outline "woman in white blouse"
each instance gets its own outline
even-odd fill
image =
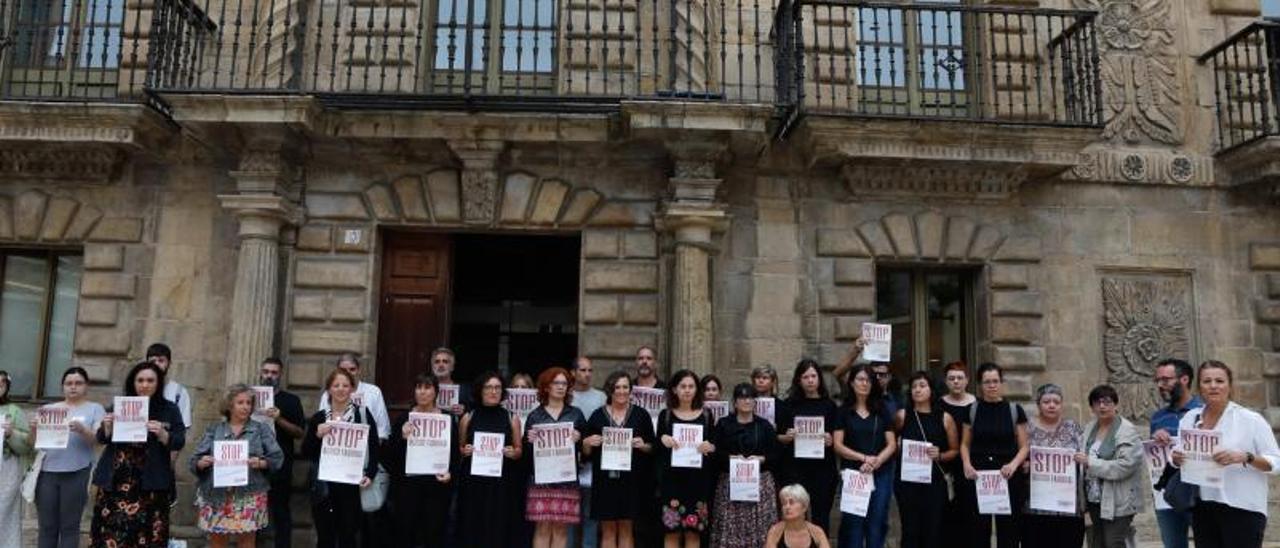
[[[1280,448],[1268,422],[1258,413],[1231,401],[1232,370],[1222,362],[1210,360],[1200,364],[1198,371],[1199,390],[1206,407],[1185,414],[1180,423],[1180,430],[1193,429],[1212,430],[1221,433],[1221,441],[1212,455],[1213,460],[1223,468],[1223,484],[1218,488],[1200,486],[1200,498],[1193,510],[1193,529],[1197,548],[1256,548],[1262,545],[1267,516],[1268,483],[1263,474],[1280,474]],[[1183,451],[1175,449],[1172,456],[1175,465],[1181,466],[1186,458]]]

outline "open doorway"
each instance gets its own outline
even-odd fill
[[[487,369],[498,369],[509,375],[520,371],[534,375],[552,365],[568,366],[577,351],[580,244],[579,236],[455,234],[389,231],[384,234],[376,381],[393,407],[411,401],[414,376],[429,369],[429,353],[436,347],[449,346],[457,356],[456,380],[467,381]]]

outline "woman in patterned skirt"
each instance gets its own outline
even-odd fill
[[[132,548],[167,547],[169,539],[169,512],[174,474],[169,453],[181,450],[185,443],[185,426],[178,408],[163,398],[160,388],[164,385],[164,373],[152,362],[141,362],[134,366],[126,377],[124,395],[149,398],[146,442],[137,443],[112,443],[115,412],[105,414],[97,434],[98,442],[106,445],[93,474],[93,484],[99,488],[94,506],[91,527],[91,546],[95,548],[128,547]]]
[[[267,473],[279,470],[283,464],[284,456],[269,426],[251,418],[255,405],[255,392],[243,383],[230,386],[224,399],[222,413],[226,420],[210,425],[190,458],[190,469],[198,477],[197,494],[197,526],[209,535],[210,545],[216,548],[234,544],[242,548],[255,546],[255,533],[268,525],[269,506],[267,492],[269,488]],[[213,486],[212,471],[216,457],[214,450],[215,441],[241,441],[247,441],[248,484],[240,487],[217,487]]]
[[[717,423],[714,441],[722,471],[716,491],[711,545],[717,548],[756,548],[762,545],[770,526],[778,520],[776,490],[771,469],[777,457],[776,431],[768,421],[754,414],[756,391],[750,384],[742,383],[734,387],[733,396],[734,413],[723,418]],[[730,480],[727,470],[733,458],[760,461],[758,502],[730,501]]]
[[[567,545],[567,526],[580,523],[580,492],[576,475],[563,483],[536,484],[537,467],[535,460],[534,483],[530,485],[526,501],[526,519],[535,524],[534,548],[554,547],[563,548]],[[537,380],[538,398],[541,405],[530,413],[526,423],[525,440],[527,452],[531,455],[539,437],[539,431],[537,427],[559,423],[567,423],[573,426],[572,440],[575,446],[579,443],[586,428],[586,421],[580,409],[570,406],[572,395],[568,390],[572,378],[565,368],[553,367],[541,373]]]
[[[716,449],[709,440],[713,434],[714,421],[709,410],[703,406],[703,397],[707,383],[699,384],[699,379],[692,371],[685,369],[673,374],[667,386],[667,408],[661,411],[658,418],[656,468],[658,472],[661,521],[665,535],[664,542],[665,548],[697,548],[701,545],[702,537],[709,529],[709,501],[713,496],[713,480],[716,469],[715,464],[709,457]],[[671,451],[681,448],[673,433],[676,425],[696,426],[701,429],[702,442],[697,445],[698,453],[703,456],[700,468],[672,466]],[[715,383],[718,397],[719,380],[708,374]]]

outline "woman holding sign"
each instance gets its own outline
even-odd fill
[[[93,473],[93,484],[99,488],[94,506],[91,527],[91,546],[167,547],[169,539],[170,492],[175,481],[169,453],[181,450],[185,443],[185,426],[178,407],[163,397],[164,374],[158,366],[150,362],[140,362],[131,369],[125,379],[123,398],[105,415],[97,432],[97,440],[106,446]],[[138,423],[145,436],[142,442],[114,442],[117,421],[122,431]]]
[[[609,375],[603,386],[608,399],[606,405],[596,410],[587,422],[587,436],[583,441],[584,455],[591,459],[593,483],[590,518],[599,522],[602,532],[601,546],[607,548],[630,548],[634,545],[633,522],[640,514],[639,505],[648,499],[635,496],[650,478],[638,476],[637,461],[652,451],[654,438],[653,424],[648,412],[631,402],[631,380],[625,371],[615,371]]]
[[[28,425],[20,408],[9,400],[11,379],[7,372],[0,371],[0,427],[3,431],[0,437],[0,450],[3,454],[0,463],[0,523],[9,524],[21,524],[22,505],[19,495],[26,467],[26,458],[31,450]],[[0,532],[0,548],[19,548],[22,544],[21,527],[14,525],[6,525]]]
[[[40,408],[30,422],[31,430],[35,435],[36,448],[45,454],[36,485],[36,502],[39,526],[38,543],[39,548],[75,548],[79,546],[81,517],[87,500],[87,490],[96,442],[94,434],[105,414],[103,407],[97,403],[86,399],[89,375],[82,367],[70,367],[62,375],[63,401]]]
[[[1032,475],[1031,495],[1023,517],[1022,542],[1024,546],[1043,546],[1047,548],[1081,548],[1084,537],[1084,522],[1078,501],[1069,508],[1038,508],[1038,483],[1035,478],[1051,468],[1050,464],[1062,466],[1061,455],[1066,454],[1073,456],[1083,445],[1083,431],[1079,424],[1072,419],[1063,417],[1063,389],[1055,384],[1046,384],[1037,388],[1034,395],[1038,413],[1028,421],[1028,434],[1030,446],[1030,457],[1023,463],[1023,471]],[[1075,493],[1078,482],[1070,482],[1070,493]],[[1070,468],[1075,468],[1073,459]],[[1031,469],[1034,460],[1036,469]]]
[[[900,460],[897,467],[900,472],[894,492],[898,500],[902,527],[902,548],[940,548],[942,544],[942,518],[948,498],[948,488],[943,466],[957,458],[959,451],[959,437],[956,425],[951,416],[937,407],[931,377],[927,371],[918,371],[909,380],[911,408],[897,410],[895,419],[900,435]]]
[[[568,389],[573,379],[566,369],[552,366],[539,375],[537,384],[540,406],[531,412],[526,422],[525,440],[526,450],[533,454],[534,473],[526,501],[526,519],[535,524],[534,548],[563,548],[567,543],[567,526],[580,523],[580,490],[577,484],[576,447],[586,426],[585,418],[579,409],[570,405],[572,395]]]
[[[1185,482],[1193,448],[1205,450],[1221,472],[1220,487],[1200,485],[1200,499],[1193,508],[1193,527],[1196,548],[1256,548],[1262,545],[1267,520],[1268,482],[1265,474],[1280,474],[1280,449],[1267,421],[1258,413],[1231,401],[1232,371],[1225,363],[1211,360],[1201,364],[1197,374],[1200,394],[1205,403],[1205,408],[1187,413],[1179,424],[1180,449],[1173,451],[1172,458],[1175,464],[1182,467]]]
[[[519,419],[501,405],[506,395],[502,376],[494,370],[480,374],[474,385],[476,407],[465,413],[459,425],[462,461],[460,471],[458,513],[459,517],[458,536],[462,546],[480,548],[507,546],[507,533],[515,525],[506,517],[512,490],[502,481],[505,465],[520,458],[522,451],[522,440]]]
[[[1096,419],[1085,426],[1086,435],[1083,450],[1075,455],[1076,462],[1084,467],[1084,489],[1087,509],[1092,522],[1088,537],[1090,548],[1124,548],[1135,543],[1135,532],[1132,524],[1133,516],[1144,509],[1146,496],[1143,485],[1150,477],[1145,473],[1141,434],[1131,422],[1117,414],[1119,399],[1117,391],[1109,385],[1099,385],[1088,393],[1088,402]]]
[[[741,382],[733,390],[734,413],[717,422],[714,438],[719,465],[722,470],[716,491],[714,507],[714,519],[711,544],[717,548],[757,548],[765,537],[769,528],[777,519],[776,490],[771,470],[777,455],[776,431],[769,422],[755,414],[755,389],[750,385]]]
[[[842,547],[871,548],[882,548],[886,541],[893,466],[885,466],[893,456],[896,446],[896,437],[893,431],[893,416],[886,411],[883,390],[880,383],[876,381],[869,364],[858,364],[848,373],[846,390],[849,400],[839,416],[834,435],[834,451],[842,459],[841,468],[872,475],[874,487],[870,494],[865,514],[861,516],[843,511],[838,536],[838,545]]]
[[[981,385],[980,396],[970,409],[967,421],[963,428],[961,447],[964,474],[967,479],[978,480],[980,471],[991,472],[991,483],[1003,488],[1005,503],[994,511],[983,512],[980,499],[973,520],[973,542],[975,546],[989,547],[993,515],[996,525],[997,547],[1002,548],[1016,548],[1019,543],[1019,524],[1022,508],[1026,505],[1028,493],[1028,477],[1019,470],[1029,453],[1026,413],[1020,405],[1006,401],[1003,396],[1003,371],[997,364],[987,362],[979,365],[977,372]],[[958,495],[977,498],[979,493],[972,491]]]
[[[838,408],[829,396],[817,362],[806,358],[799,362],[793,374],[791,387],[785,405],[779,409],[778,438],[783,447],[780,459],[789,473],[808,493],[811,504],[812,521],[824,530],[829,530],[830,516],[838,478],[833,447]]]
[[[268,525],[269,506],[267,493],[269,488],[268,472],[278,471],[283,464],[284,456],[269,425],[250,418],[255,408],[255,391],[242,383],[228,388],[221,410],[224,420],[210,425],[190,458],[190,469],[197,479],[197,526],[209,536],[210,545],[214,547],[233,545],[252,548],[255,544],[255,533]]]
[[[662,527],[665,532],[664,542],[665,548],[696,548],[700,546],[701,534],[709,529],[709,502],[714,471],[712,464],[706,457],[716,449],[709,440],[714,426],[711,414],[703,405],[702,392],[699,388],[698,377],[692,371],[685,369],[673,373],[668,386],[667,408],[659,413],[657,436],[660,442],[656,459],[659,488],[659,497]]]
[[[357,382],[353,375],[344,369],[335,369],[325,378],[325,389],[329,399],[329,407],[318,412],[308,422],[308,429],[302,445],[302,454],[314,463],[310,479],[313,522],[316,526],[317,544],[318,548],[355,548],[361,527],[363,513],[359,490],[369,486],[377,472],[378,437],[376,421],[368,408],[355,404],[352,398]]]
[[[432,373],[424,373],[416,376],[414,392],[414,407],[394,420],[385,454],[385,464],[392,477],[390,494],[400,541],[407,546],[420,547],[435,545],[445,538],[454,476],[459,467],[460,457],[457,450],[458,430],[457,421],[448,411],[437,407],[438,380]],[[428,469],[424,470],[415,469],[420,465]]]

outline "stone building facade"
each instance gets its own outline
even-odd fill
[[[0,254],[73,257],[75,321],[59,322],[46,295],[44,342],[31,363],[14,358],[4,367],[27,370],[19,398],[34,403],[58,396],[42,385],[72,362],[90,369],[97,397],[108,398],[151,341],[173,346],[176,378],[193,389],[198,424],[216,420],[220,388],[252,379],[263,356],[285,357],[288,383],[311,407],[337,353],[363,356],[366,380],[397,384],[431,346],[455,343],[463,332],[447,278],[467,244],[569,238],[578,251],[569,265],[480,263],[516,280],[542,268],[576,275],[565,332],[574,352],[594,359],[599,376],[628,365],[638,345],[657,347],[663,372],[685,367],[737,382],[760,364],[788,371],[803,356],[834,366],[868,320],[895,323],[895,370],[935,368],[952,359],[1005,365],[1013,398],[1026,399],[1039,382],[1065,385],[1077,418],[1088,388],[1105,381],[1120,387],[1126,415],[1141,419],[1155,405],[1151,366],[1163,356],[1224,360],[1236,370],[1235,397],[1280,424],[1280,218],[1277,214],[1275,92],[1255,46],[1220,63],[1198,58],[1260,17],[1258,0],[992,0],[965,4],[981,16],[902,10],[930,40],[906,24],[872,44],[878,10],[837,16],[830,3],[720,2],[720,16],[694,17],[712,4],[679,0],[668,23],[641,2],[562,5],[563,26],[520,23],[562,44],[549,76],[533,69],[527,97],[504,80],[486,93],[456,92],[404,52],[407,39],[428,35],[416,2],[267,2],[252,28],[178,0],[129,3],[116,25],[115,64],[112,79],[76,86],[76,67],[60,87],[25,82],[19,1],[0,5],[0,27],[17,45],[0,49],[0,182]],[[910,52],[894,58],[934,87],[872,102],[870,89],[909,87],[907,74],[882,84],[877,47]],[[982,54],[937,34],[972,19]],[[202,53],[183,45],[177,13],[204,35]],[[181,534],[194,535],[190,505],[179,504],[175,520]],[[262,71],[210,68],[239,55]],[[1036,27],[1058,10],[1081,26]],[[1089,29],[1071,53],[1053,36]],[[513,353],[526,333],[508,325],[501,336]],[[454,64],[452,49],[436,44],[435,67]],[[947,69],[954,75],[945,87],[924,60]],[[445,89],[427,94],[411,83],[425,78]],[[504,367],[514,358],[504,355],[474,368]],[[667,92],[648,84],[648,77],[675,82]],[[975,85],[956,85],[955,70],[963,70]]]

